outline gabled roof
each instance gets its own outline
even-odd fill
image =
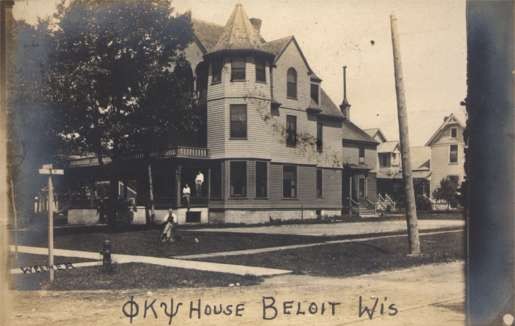
[[[347,119],[344,119],[344,117],[338,106],[334,103],[322,87],[321,90],[321,96],[320,107],[322,111],[320,115],[338,119],[342,121],[342,139],[345,141],[357,142],[374,144],[375,145],[379,143],[371,137],[364,131],[356,125]]]
[[[234,9],[223,30],[223,31],[214,47],[209,52],[215,52],[227,50],[259,50],[265,52],[263,39],[260,37],[259,33],[250,21],[241,4],[237,4]]]
[[[311,68],[298,43],[294,36],[288,36],[283,38],[275,40],[265,43],[264,48],[275,55],[274,63],[276,63],[285,51],[292,42],[297,48],[305,64],[308,69],[311,79],[318,81],[322,81],[314,72]]]
[[[412,170],[430,170],[430,165],[431,151],[430,147],[424,146],[417,146],[413,147],[410,147],[410,156],[411,166]]]
[[[194,34],[198,41],[199,41],[204,54],[212,50],[212,49],[216,44],[222,34],[224,30],[224,27],[220,25],[196,19],[192,19]]]
[[[389,141],[381,143],[380,143],[378,147],[377,148],[377,152],[380,153],[391,153],[400,148],[399,142],[397,141]]]
[[[367,143],[376,145],[379,143],[371,137],[364,131],[356,125],[349,120],[345,118],[342,123],[342,140],[349,142],[356,142]]]
[[[280,53],[281,54],[283,53],[289,43],[293,38],[294,37],[290,35],[285,37],[268,42],[264,43],[264,48],[275,55],[277,59]]]
[[[465,128],[463,124],[451,113],[448,117],[444,117],[444,121],[440,126],[434,133],[426,143],[425,146],[430,146],[437,140],[441,133],[447,126],[452,125],[457,125],[461,127],[461,128]]]
[[[377,134],[378,135],[381,137],[382,141],[382,142],[386,142],[387,140],[383,133],[382,132],[379,128],[371,128],[369,129],[364,129],[364,130],[370,137],[375,138]]]
[[[324,90],[322,87],[320,90],[321,94],[320,105],[320,109],[322,110],[320,114],[324,116],[343,120],[343,115],[338,107],[331,99]]]

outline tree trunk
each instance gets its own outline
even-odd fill
[[[149,215],[149,219],[147,219],[147,224],[151,224],[154,222],[155,214],[154,193],[153,184],[152,167],[151,160],[149,159],[147,164],[148,180],[148,188],[149,196],[148,194],[149,206],[149,211],[150,209]]]

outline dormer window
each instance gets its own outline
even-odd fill
[[[245,60],[240,58],[237,58],[232,60],[231,65],[231,81],[245,81],[246,77],[245,70]]]
[[[214,83],[220,83],[221,81],[223,65],[223,61],[221,59],[217,59],[213,61],[212,66],[212,78],[211,82]]]
[[[297,99],[297,73],[295,69],[293,68],[289,68],[287,72],[287,97],[291,99]]]
[[[315,103],[319,104],[319,85],[314,83],[311,83],[311,98]]]
[[[256,71],[256,82],[266,83],[266,68],[265,61],[260,59],[256,59],[255,65]]]

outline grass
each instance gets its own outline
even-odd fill
[[[14,260],[14,253],[10,255],[9,263],[10,268],[25,267],[37,265],[48,265],[48,255],[36,255],[32,254],[18,253],[16,261]],[[74,257],[70,257],[54,256],[54,264],[73,263],[92,261],[92,260]],[[99,258],[100,261],[100,255]]]
[[[12,286],[19,290],[57,290],[61,291],[78,290],[99,290],[177,288],[185,287],[190,288],[205,287],[247,286],[262,283],[262,278],[248,275],[242,276],[228,274],[173,268],[147,264],[129,263],[115,265],[113,273],[103,273],[100,266],[86,267],[62,271],[56,271],[54,284],[50,284],[48,280],[48,273],[16,275],[12,281]]]
[[[200,260],[214,262],[258,266],[291,270],[295,273],[322,276],[333,276],[337,277],[357,275],[434,263],[441,263],[464,259],[464,232],[454,232],[441,234],[421,236],[421,247],[423,254],[416,257],[407,256],[408,250],[408,242],[406,237],[399,237],[349,243],[327,245],[250,255],[204,258]]]
[[[278,235],[256,234],[251,235],[235,233],[203,232],[192,232],[179,229],[178,233],[182,240],[171,243],[163,243],[159,240],[161,229],[137,229],[132,231],[109,232],[107,228],[97,232],[77,232],[73,230],[55,236],[54,244],[55,248],[99,252],[105,239],[111,239],[113,253],[118,253],[162,257],[170,257],[178,255],[183,255],[233,250],[237,250],[294,244],[316,242],[325,239],[321,237],[316,237],[292,235]],[[46,233],[34,234],[26,232],[25,237],[20,239],[21,244],[40,246],[47,246]],[[194,239],[198,238],[198,244]]]

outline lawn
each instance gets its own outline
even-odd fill
[[[262,282],[262,278],[251,276],[243,276],[166,267],[156,265],[132,263],[115,265],[113,273],[103,273],[100,266],[86,267],[61,271],[56,271],[54,284],[49,284],[47,273],[13,275],[13,284],[17,290],[100,290],[123,289],[149,289],[186,287],[190,288],[199,287],[212,287],[245,286],[257,284]]]
[[[48,255],[38,255],[32,254],[18,253],[16,261],[14,257],[14,253],[12,253],[9,260],[10,264],[9,263],[10,268],[25,267],[37,265],[48,265]],[[87,262],[92,260],[82,258],[72,257],[68,257],[54,256],[54,264],[72,263]],[[99,260],[101,258],[99,254]]]
[[[111,232],[106,228],[92,232],[86,230],[68,230],[55,235],[53,247],[61,249],[70,249],[99,252],[105,239],[111,239],[113,253],[118,253],[159,257],[170,257],[174,256],[231,250],[237,250],[294,244],[316,242],[324,240],[326,238],[318,237],[287,235],[247,234],[231,233],[192,232],[183,230],[177,231],[181,239],[173,243],[163,243],[159,240],[161,229],[144,229],[138,228],[131,231],[127,230],[116,232]],[[25,237],[20,237],[20,244],[47,247],[46,232],[25,232]]]
[[[464,259],[464,232],[458,232],[421,236],[421,246],[423,254],[417,257],[408,257],[408,242],[406,237],[398,237],[366,241],[327,245],[249,255],[204,258],[199,260],[206,261],[266,267],[292,270],[295,273],[322,276],[351,276],[426,264],[448,262]]]

